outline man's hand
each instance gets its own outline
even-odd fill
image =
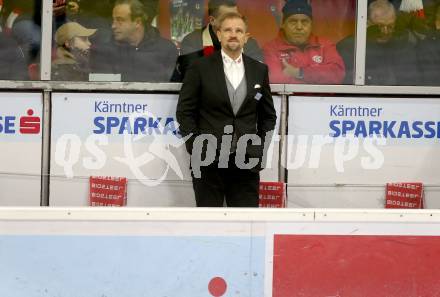
[[[72,1],[74,0],[67,2],[67,11],[72,15],[77,15],[79,12],[80,7],[78,2],[76,1],[78,0]]]
[[[284,59],[282,59],[283,69],[283,73],[288,76],[291,77],[298,79],[302,79],[300,76],[300,68],[295,67],[290,64]]]

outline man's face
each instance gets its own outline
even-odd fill
[[[227,13],[233,12],[238,13],[238,9],[237,6],[229,7],[225,5],[220,5],[217,11],[217,15],[216,17],[212,16],[209,16],[209,21],[211,25],[212,26],[214,27],[214,31],[216,31],[217,30],[216,25],[216,20],[220,18],[220,16],[221,16]]]
[[[113,9],[112,20],[113,18],[112,24],[112,28],[114,39],[119,42],[129,42],[133,35],[139,25],[139,21],[133,21],[131,18],[131,12],[129,4],[122,4],[120,5],[116,5]]]
[[[374,38],[376,42],[381,43],[387,43],[392,37],[394,32],[395,24],[395,18],[392,14],[388,16],[384,16],[375,18],[371,20],[371,24],[375,26],[376,26],[377,30],[376,35]]]
[[[223,21],[223,22],[217,32],[217,36],[220,42],[222,47],[225,51],[234,52],[241,52],[248,38],[248,34],[246,31],[246,26],[243,20],[239,18],[231,18]]]
[[[285,37],[289,43],[295,45],[299,46],[307,44],[312,31],[312,19],[308,16],[304,14],[295,14],[288,17],[282,24],[281,29],[284,31]]]

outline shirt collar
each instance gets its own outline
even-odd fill
[[[222,48],[221,52],[223,61],[223,63],[227,65],[231,65],[234,62],[238,64],[239,65],[244,62],[243,61],[242,52],[240,55],[236,60],[234,60],[225,53]]]

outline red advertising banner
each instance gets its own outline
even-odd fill
[[[414,209],[418,209],[423,208],[423,183],[388,183],[386,186],[385,204],[385,208],[397,208]]]
[[[351,297],[355,296],[376,297],[412,297],[417,296],[424,297],[439,296],[440,286],[438,279],[440,272],[440,265],[436,265],[440,260],[440,236],[410,236],[346,235],[276,235],[274,237],[273,280],[273,297],[330,296]]]
[[[89,181],[90,187],[89,196],[90,206],[125,206],[127,201],[127,179],[119,177],[99,177],[91,176]]]
[[[259,191],[259,207],[264,208],[286,208],[286,195],[285,184],[281,182],[260,182]]]

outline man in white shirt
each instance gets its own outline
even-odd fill
[[[217,33],[222,49],[209,56],[197,60],[190,66],[183,82],[176,113],[180,131],[183,136],[191,136],[186,143],[187,149],[190,154],[194,188],[197,207],[222,207],[226,198],[226,205],[234,207],[258,207],[259,172],[263,155],[266,135],[274,129],[276,116],[270,89],[267,66],[243,54],[243,48],[248,38],[246,19],[238,13],[232,12],[224,15],[219,19]]]

